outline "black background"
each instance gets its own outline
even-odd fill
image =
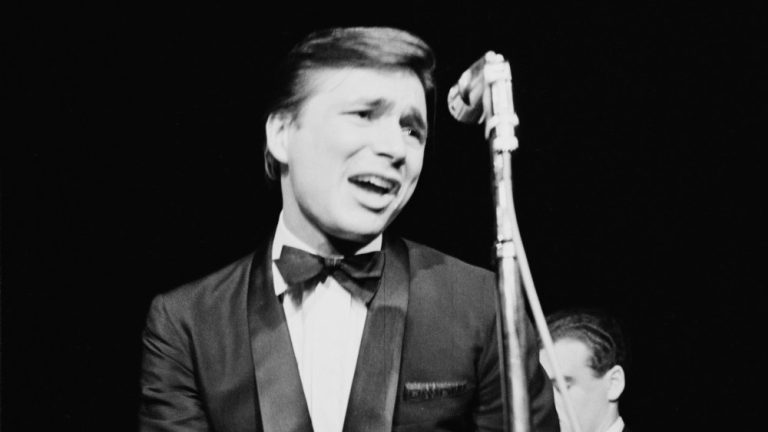
[[[2,430],[135,430],[141,332],[149,300],[155,294],[202,275],[250,251],[274,227],[280,200],[263,179],[261,106],[267,73],[279,56],[308,31],[334,25],[395,25],[414,31],[434,46],[438,60],[438,118],[420,187],[392,230],[481,266],[492,268],[493,215],[488,154],[481,127],[457,124],[447,113],[444,96],[463,70],[489,49],[511,60],[520,147],[514,154],[514,179],[519,222],[544,312],[577,305],[605,307],[621,318],[631,343],[633,360],[620,410],[634,430],[730,430],[759,425],[764,367],[765,247],[764,120],[768,114],[766,7],[757,2],[725,6],[652,2],[629,6],[606,2],[562,6],[462,1],[437,4],[415,1],[335,5],[330,3],[224,6],[207,3],[66,2],[13,9],[4,15],[9,34],[3,82],[4,93],[11,95],[2,158]]]

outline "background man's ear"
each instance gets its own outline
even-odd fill
[[[609,381],[609,386],[607,395],[610,401],[617,402],[619,398],[623,392],[625,387],[625,374],[624,370],[621,365],[616,365],[607,372],[606,374]]]
[[[287,148],[288,136],[293,119],[291,115],[283,112],[270,114],[265,124],[266,134],[266,142],[268,150],[277,161],[284,164],[287,164]]]

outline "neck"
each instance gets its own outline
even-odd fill
[[[333,236],[324,232],[305,220],[293,220],[284,208],[281,218],[286,229],[300,241],[320,255],[328,257],[333,256],[346,256],[353,255],[372,242],[377,237],[358,239],[345,239]]]
[[[597,429],[598,432],[605,432],[609,430],[619,417],[618,407],[616,404],[612,404],[609,408],[608,412],[604,419],[601,423]]]
[[[360,242],[341,239],[330,237],[326,237],[327,245],[327,256],[339,255],[342,256],[347,256],[356,254],[359,250],[366,246],[372,239]],[[321,253],[325,254],[326,252],[321,250]]]

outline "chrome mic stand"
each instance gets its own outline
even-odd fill
[[[559,389],[566,389],[565,383],[556,361],[552,342],[535,288],[521,239],[513,201],[511,153],[519,146],[514,129],[520,123],[513,106],[510,65],[501,55],[490,51],[463,74],[456,85],[448,91],[449,107],[454,117],[462,121],[476,121],[485,123],[485,137],[490,142],[493,170],[493,189],[496,212],[496,227],[497,289],[499,301],[499,318],[498,323],[501,336],[499,341],[500,371],[503,379],[502,390],[505,429],[514,432],[528,432],[530,428],[530,413],[527,388],[527,377],[523,355],[527,348],[524,334],[526,316],[521,289],[521,284],[525,289],[537,328],[550,361]],[[564,394],[565,407],[574,432],[581,432],[571,404]],[[474,104],[482,97],[482,111],[475,109]]]

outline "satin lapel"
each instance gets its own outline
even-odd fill
[[[271,241],[266,243],[266,248],[256,253],[248,293],[248,315],[251,349],[255,371],[257,391],[262,424],[264,432],[312,432],[312,427],[298,369],[282,307],[274,292],[272,278]]]
[[[385,238],[385,266],[379,288],[370,304],[361,343],[343,430],[347,432],[391,432],[398,387],[403,337],[408,302],[410,275],[407,248],[402,240]]]

